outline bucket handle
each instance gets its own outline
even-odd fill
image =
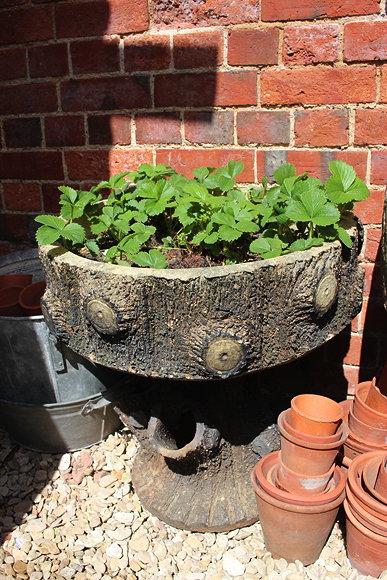
[[[84,416],[88,415],[92,413],[97,410],[101,409],[108,405],[110,402],[102,396],[96,401],[88,400],[83,407],[81,411],[81,415]]]

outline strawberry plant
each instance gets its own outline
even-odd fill
[[[305,250],[338,239],[348,248],[352,243],[345,224],[356,201],[364,200],[370,194],[365,183],[357,177],[353,168],[342,161],[329,162],[329,168],[332,175],[325,184],[305,173],[297,176],[293,164],[283,164],[274,172],[274,183],[270,185],[267,178],[263,178],[261,184],[243,189],[237,185],[237,178],[243,169],[242,162],[233,161],[223,168],[199,167],[190,180],[167,165],[142,164],[136,171],[116,175],[85,192],[66,186],[60,187],[61,216],[40,215],[35,220],[42,225],[37,231],[37,242],[42,245],[58,242],[70,250],[92,258],[122,265],[158,268],[168,267],[171,258],[178,256],[180,266],[191,265],[190,256],[200,256],[209,265],[234,263],[269,258],[292,252]]]

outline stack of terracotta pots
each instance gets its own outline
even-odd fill
[[[353,403],[349,408],[348,425],[348,438],[344,446],[345,463],[348,465],[350,461],[360,454],[366,453],[370,451],[378,451],[387,450],[387,396],[383,394],[385,387],[384,382],[379,381],[379,386],[383,385],[383,392],[376,384],[375,379],[372,381],[362,382],[357,386]]]
[[[0,275],[0,316],[4,316],[13,317],[42,315],[41,311],[40,300],[45,290],[45,281],[39,281],[32,284],[32,275],[28,274],[9,274],[5,275]]]
[[[317,395],[305,394],[292,398],[291,407],[278,416],[278,425],[281,436],[281,450],[265,456],[258,463],[252,473],[252,481],[257,501],[259,514],[266,547],[276,557],[282,557],[289,561],[299,560],[305,565],[313,563],[319,556],[335,521],[339,507],[345,496],[345,475],[341,468],[335,463],[337,455],[347,436],[347,426],[343,419],[343,407],[329,398]]]
[[[346,532],[347,554],[352,566],[364,574],[378,577],[387,567],[387,453],[383,451],[375,451],[359,455],[351,462],[348,472],[348,478],[346,486],[346,498],[344,505],[346,516]]]

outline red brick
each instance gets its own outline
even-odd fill
[[[62,156],[60,152],[54,151],[37,151],[35,152],[4,152],[0,153],[0,178],[11,179],[63,180]]]
[[[205,32],[178,34],[173,37],[173,46],[174,65],[176,69],[185,69],[212,68],[222,64],[223,60],[223,34],[219,31],[214,32]]]
[[[141,163],[152,163],[153,158],[152,151],[140,149],[113,150],[95,150],[69,151],[65,152],[65,161],[67,166],[69,179],[76,179],[98,181],[121,172],[135,170]]]
[[[93,73],[98,73],[119,71],[120,67],[119,58],[119,39],[104,39],[102,40],[78,41],[71,43],[70,47],[73,72],[76,74]]]
[[[201,166],[206,166],[217,167],[226,166],[228,162],[234,160],[244,162],[244,170],[238,177],[238,181],[243,182],[254,182],[254,151],[250,150],[236,149],[232,150],[216,149],[182,149],[158,149],[156,153],[157,163],[164,163],[170,165],[188,177],[192,177],[194,169]]]
[[[344,356],[343,363],[348,365],[352,365],[359,366],[361,358],[362,342],[362,336],[357,334],[355,335],[351,335],[348,349],[346,355]]]
[[[387,65],[384,65],[380,67],[381,72],[380,91],[380,102],[383,103],[387,103]]]
[[[67,75],[69,70],[68,66],[67,45],[62,43],[63,44],[52,44],[44,46],[40,46],[29,48],[28,52],[29,58],[29,64],[31,77],[48,77],[63,76]]]
[[[57,110],[57,97],[55,84],[51,83],[29,83],[31,84],[12,85],[2,87],[0,93],[0,114],[10,114],[31,113],[35,114],[43,112],[52,112]]]
[[[263,104],[271,105],[282,104],[341,104],[371,102],[375,100],[376,92],[376,76],[374,67],[342,67],[338,68],[322,67],[321,68],[288,70],[266,71],[261,72],[261,100]],[[357,90],[353,90],[356,84]]]
[[[125,70],[129,72],[157,70],[157,71],[169,69],[171,61],[171,54],[169,36],[163,35],[148,35],[145,37],[136,37],[125,39],[124,46]]]
[[[48,183],[43,183],[42,188],[43,208],[45,212],[59,214],[61,207],[59,203],[59,200],[61,193],[58,189],[58,184]],[[72,187],[77,188],[77,185],[71,184]]]
[[[358,0],[356,3],[351,0],[343,0],[339,2],[335,0],[320,0],[318,3],[314,0],[289,0],[285,3],[281,0],[262,0],[261,5],[261,17],[263,21],[280,21],[309,19],[313,20],[317,18],[334,18],[346,16],[351,16],[371,14],[378,14],[380,10],[378,0]]]
[[[21,214],[3,214],[2,219],[1,238],[10,241],[17,241],[26,240],[29,238],[28,225],[28,216]]]
[[[26,57],[26,49],[21,47],[16,48],[4,49],[0,51],[0,80],[7,80],[20,79],[25,77],[27,72]]]
[[[367,332],[385,333],[387,326],[387,312],[384,308],[383,301],[379,299],[373,299],[369,299],[364,301],[363,306],[361,313],[361,327]]]
[[[372,151],[371,156],[371,183],[375,185],[385,185],[387,178],[387,151]]]
[[[348,144],[348,138],[349,122],[347,110],[316,110],[314,111],[296,111],[295,116],[295,144],[298,146],[311,146],[315,147],[324,146],[340,146]]]
[[[2,0],[1,4],[1,8],[3,9],[13,7],[21,6],[28,3],[30,1],[28,0]]]
[[[362,22],[351,22],[346,24],[344,28],[344,61],[362,61],[387,60],[387,22]]]
[[[358,145],[387,145],[387,109],[364,109],[362,110],[357,110],[355,120],[355,134],[354,143]]]
[[[119,34],[133,32],[141,32],[147,30],[149,22],[148,15],[147,0],[109,0],[109,2],[102,1],[90,2],[77,2],[58,5],[55,9],[55,17],[57,34],[57,38],[88,37],[93,36]]]
[[[101,115],[89,116],[88,121],[89,140],[90,144],[110,145],[114,145],[118,144],[123,145],[131,143],[131,118],[129,115],[121,114],[115,114],[111,115]]]
[[[256,78],[256,73],[252,71],[244,71],[240,72],[200,73],[196,74],[192,73],[171,75],[160,75],[155,77],[155,106],[220,106],[251,105],[256,104],[257,99]]]
[[[343,373],[348,383],[347,391],[349,395],[354,395],[356,388],[360,381],[359,376],[360,370],[358,366],[353,366],[343,365]]]
[[[224,0],[220,2],[216,0],[184,0],[184,2],[171,2],[168,0],[153,0],[153,10],[154,20],[157,25],[164,25],[178,27],[182,25],[186,28],[193,26],[214,26],[243,23],[252,22],[257,22],[259,18],[259,0],[247,0],[243,2],[232,0]]]
[[[249,144],[256,143],[259,145],[289,144],[290,136],[290,122],[289,113],[285,111],[246,111],[237,113],[237,133],[238,143],[243,144]]]
[[[284,64],[291,65],[293,64],[302,65],[337,61],[339,56],[340,42],[339,38],[340,30],[339,25],[333,24],[319,24],[317,25],[287,27],[284,32],[283,51],[283,60]]]
[[[384,198],[384,191],[376,190],[371,190],[371,194],[366,200],[356,203],[356,213],[364,224],[378,224],[382,221]]]
[[[61,95],[62,107],[64,111],[82,111],[93,110],[93,111],[148,107],[150,104],[150,98],[149,79],[144,77],[112,77],[110,78],[96,78],[64,81],[61,85]]]
[[[22,182],[20,183],[5,183],[3,186],[3,191],[5,206],[8,210],[42,211],[41,205],[40,186],[36,183],[28,183]]]
[[[186,140],[192,143],[204,143],[229,144],[233,144],[234,120],[234,115],[232,111],[214,111],[188,111],[184,113],[185,135]]]
[[[136,140],[138,144],[151,143],[181,143],[181,128],[180,115],[177,113],[145,113],[136,116]]]
[[[382,285],[381,287],[382,280],[381,271],[380,267],[374,264],[361,264],[361,267],[365,270],[364,286],[363,295],[366,297],[372,296],[373,297],[380,297],[382,294]]]
[[[52,10],[50,6],[33,6],[2,12],[0,35],[0,44],[23,44],[27,42],[46,40],[53,38],[53,29]]]
[[[365,179],[365,175],[367,163],[367,151],[343,151],[327,150],[323,151],[313,150],[285,150],[257,151],[257,160],[258,180],[264,175],[272,177],[273,173],[281,163],[294,163],[297,173],[309,172],[310,176],[319,178],[325,181],[331,176],[328,166],[329,161],[340,160],[348,163],[353,166],[357,174],[361,179]]]
[[[274,28],[253,30],[248,29],[234,30],[230,30],[228,41],[228,63],[232,65],[271,65],[278,64],[279,30]]]
[[[67,116],[57,115],[52,117],[46,117],[44,122],[45,128],[45,132],[46,146],[51,147],[76,146],[85,144],[85,139],[84,120],[82,116]]]
[[[380,258],[380,244],[381,240],[382,232],[381,228],[377,229],[376,228],[366,229],[366,235],[364,251],[364,259],[371,262],[377,262]]]
[[[40,147],[42,138],[40,118],[36,117],[32,117],[30,118],[19,118],[5,119],[3,124],[5,137],[6,146],[12,148]]]

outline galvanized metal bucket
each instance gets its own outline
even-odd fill
[[[122,423],[112,408],[120,395],[123,383],[128,375],[92,363],[72,351],[52,336],[42,316],[31,317],[0,317],[0,346],[1,360],[0,383],[0,421],[13,439],[22,446],[39,452],[56,453],[77,450],[99,442],[119,427]]]

